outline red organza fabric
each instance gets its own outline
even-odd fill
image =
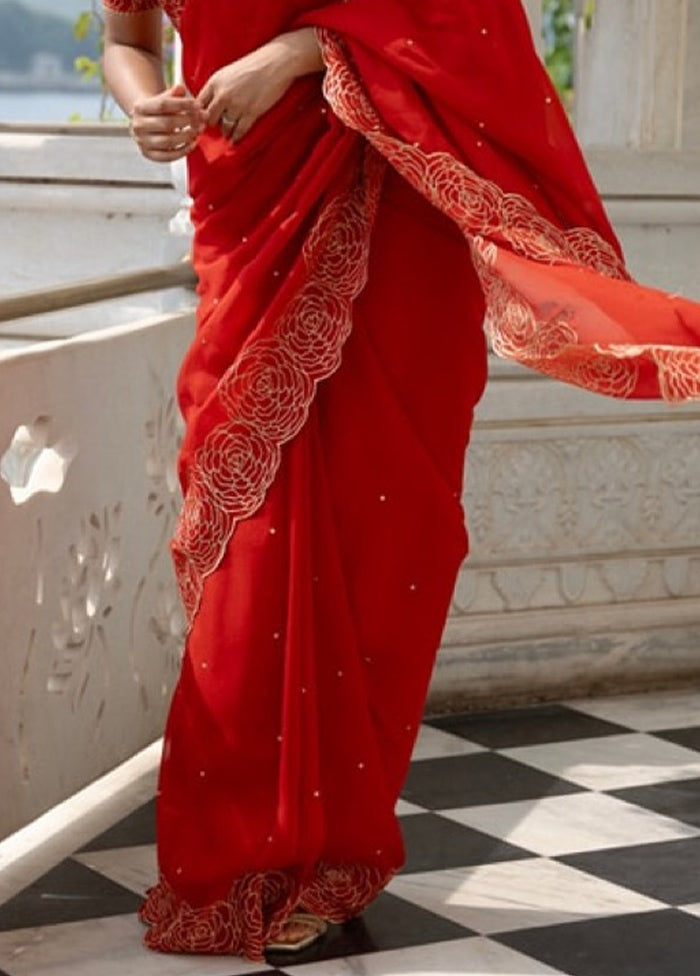
[[[182,366],[177,389],[187,425],[180,468],[185,503],[172,548],[190,626],[185,659],[166,730],[158,807],[160,879],[143,908],[148,945],[161,951],[238,953],[256,960],[298,903],[336,922],[360,913],[402,864],[403,846],[393,810],[410,757],[456,572],[467,550],[460,497],[462,466],[473,410],[485,383],[484,311],[497,349],[547,373],[620,396],[698,397],[700,308],[629,283],[619,249],[563,113],[536,58],[518,0],[382,0],[329,4],[288,0],[233,5],[226,0],[188,0],[181,17],[187,83],[195,93],[214,71],[284,30],[308,24],[319,27],[328,67],[323,98],[320,78],[304,78],[235,149],[217,132],[206,132],[189,161],[201,299],[195,340]]]

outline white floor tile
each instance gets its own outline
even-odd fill
[[[157,881],[158,872],[155,846],[138,846],[136,847],[88,852],[74,855],[74,859],[123,886],[141,895]]]
[[[143,927],[133,915],[128,915],[11,932],[0,933],[0,967],[11,976],[240,976],[261,971],[264,967],[229,957],[203,957],[164,955],[147,950],[142,944]]]
[[[428,726],[422,726],[412,757],[413,761],[440,758],[478,753],[484,751],[484,747],[453,734]]]
[[[558,971],[484,938],[473,938],[357,957],[329,962],[323,962],[293,967],[294,976],[564,976]]]
[[[448,871],[400,876],[389,886],[392,893],[437,914],[448,918],[484,935],[610,916],[649,911],[662,907],[659,902],[554,861],[539,859],[504,862]]]
[[[543,798],[538,800],[472,807],[450,811],[441,811],[442,816],[543,856],[551,856],[673,840],[700,835],[700,830],[691,826],[604,794],[587,793]]]
[[[396,810],[396,815],[400,817],[405,817],[411,815],[421,814],[427,812],[425,808],[424,808],[401,799],[397,803],[395,810]]]
[[[564,703],[569,707],[589,715],[620,724],[639,731],[657,731],[700,726],[700,691],[679,690],[666,692],[622,696],[584,701],[571,701]]]
[[[700,776],[700,754],[642,733],[631,733],[592,739],[585,739],[500,750],[504,755],[592,790],[609,790],[631,786],[644,785]]]
[[[152,798],[155,791],[162,744],[160,741],[146,748],[119,767],[85,788],[0,843],[0,903],[4,902],[35,881],[50,869],[99,834]]]

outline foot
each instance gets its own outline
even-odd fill
[[[294,912],[284,924],[282,930],[273,942],[269,943],[266,947],[268,951],[277,952],[298,952],[314,943],[326,933],[327,925],[322,919],[308,913]]]

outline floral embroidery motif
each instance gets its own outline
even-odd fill
[[[141,919],[151,927],[145,938],[147,947],[163,952],[243,955],[252,961],[263,962],[265,945],[280,934],[287,919],[299,904],[328,921],[342,922],[359,914],[387,885],[393,873],[362,865],[331,866],[321,863],[310,880],[303,882],[292,872],[277,871],[248,875],[236,881],[227,899],[197,909],[178,898],[165,878],[150,890],[140,912]]]
[[[700,399],[700,356],[697,351],[659,346],[631,347],[613,346],[581,347],[567,311],[561,310],[555,318],[548,321],[507,283],[497,268],[498,246],[504,246],[513,253],[543,264],[564,264],[592,269],[613,279],[630,280],[623,261],[611,246],[589,227],[561,230],[542,217],[524,196],[506,192],[447,153],[425,153],[419,146],[406,144],[387,132],[350,65],[341,44],[330,31],[318,31],[327,67],[324,89],[327,100],[340,120],[366,138],[414,188],[452,219],[468,238],[487,304],[487,324],[495,352],[548,375],[600,393],[620,397],[632,397],[644,367],[655,366],[662,396],[671,401]]]
[[[368,140],[414,188],[457,223],[468,236],[507,244],[513,252],[543,263],[565,263],[585,265],[611,277],[629,279],[623,260],[610,245],[588,228],[560,229],[541,216],[532,203],[521,195],[506,192],[490,180],[479,176],[465,164],[445,152],[427,154],[417,145],[410,145],[387,133],[359,81],[348,64],[341,45],[330,32],[321,29],[319,33],[327,67],[323,91],[335,113],[351,128],[362,133]]]
[[[199,606],[205,578],[218,567],[238,521],[250,516],[260,507],[279,467],[282,446],[302,430],[318,384],[340,367],[342,348],[352,329],[352,304],[366,283],[370,236],[379,200],[386,164],[373,149],[366,147],[364,167],[353,188],[330,202],[320,215],[305,244],[302,254],[308,277],[276,324],[272,335],[253,343],[238,357],[219,382],[216,394],[228,418],[207,435],[193,460],[189,486],[171,548],[184,605],[190,625]]]
[[[391,876],[378,868],[371,868],[363,865],[350,864],[334,867],[322,865],[316,877],[311,884],[304,888],[301,901],[310,911],[331,922],[341,923],[361,913],[364,909],[388,883]]]
[[[548,320],[538,317],[532,307],[510,284],[494,271],[490,258],[492,250],[477,241],[472,248],[476,268],[488,299],[487,312],[487,327],[492,338],[494,351],[502,357],[519,360],[530,367],[560,380],[618,398],[626,398],[632,395],[638,379],[639,367],[637,363],[614,358],[602,351],[596,356],[591,349],[582,350],[576,348],[577,334],[571,323],[571,315],[560,310]],[[566,358],[560,355],[566,349]],[[505,320],[507,328],[501,326]]]

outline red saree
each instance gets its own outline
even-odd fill
[[[629,283],[615,238],[562,111],[534,52],[519,0],[356,0],[332,4],[287,0],[232,5],[229,0],[187,0],[181,18],[187,84],[195,93],[213,71],[286,29],[311,24],[320,28],[328,67],[323,100],[319,78],[301,80],[236,149],[209,131],[190,160],[201,303],[195,340],[182,366],[178,393],[188,427],[180,459],[184,506],[172,550],[190,625],[186,656],[168,722],[158,804],[160,879],[144,906],[148,945],[162,951],[236,953],[257,960],[297,904],[336,922],[360,913],[403,862],[402,842],[393,810],[409,761],[454,579],[467,547],[460,501],[463,461],[473,410],[485,383],[484,311],[496,350],[558,377],[616,396],[700,397],[700,306]]]

